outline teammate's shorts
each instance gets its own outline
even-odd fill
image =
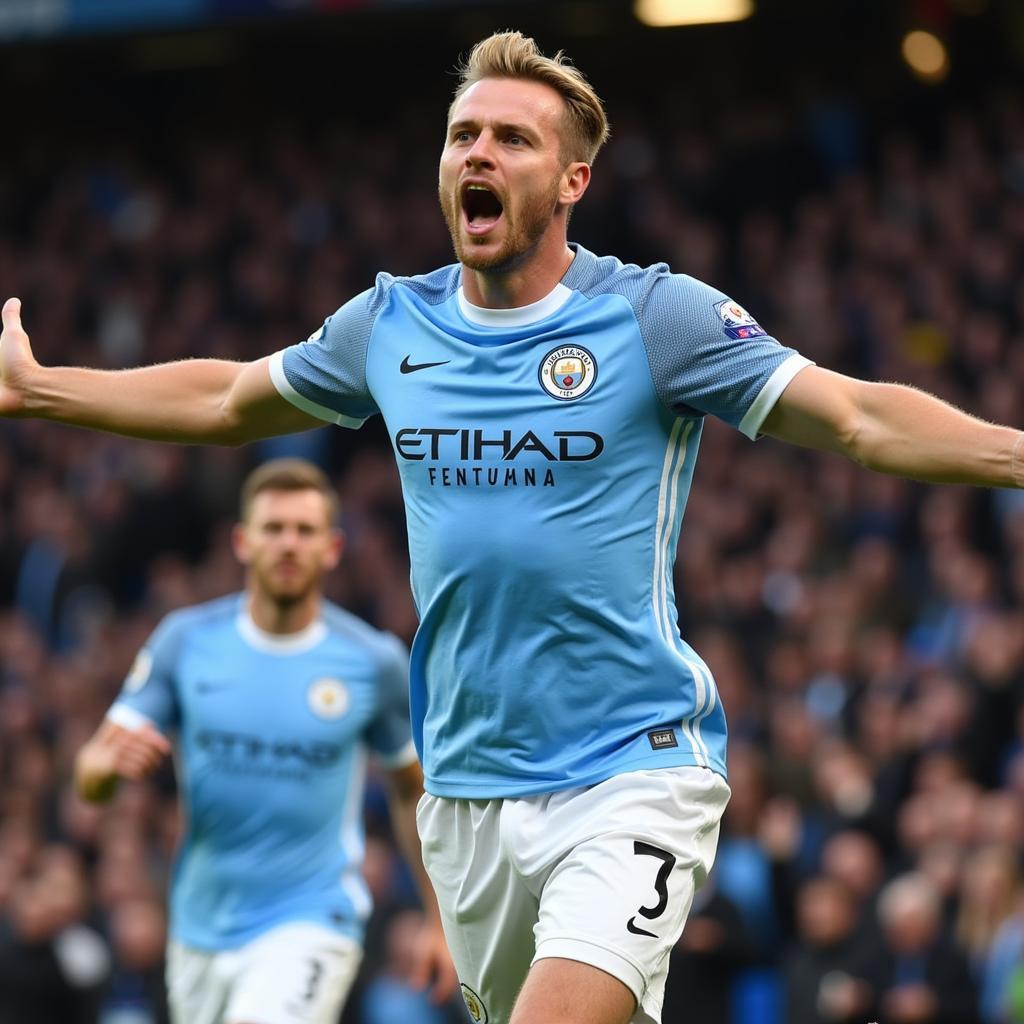
[[[424,862],[438,897],[447,939],[471,1018],[478,1024],[507,1024],[518,992],[533,962],[555,956],[589,964],[621,980],[638,1001],[633,1024],[659,1024],[670,952],[680,936],[695,893],[707,877],[715,857],[720,821],[731,792],[724,779],[706,768],[682,767],[624,773],[597,785],[522,798],[475,800],[423,796],[417,812]]]
[[[272,929],[242,947],[223,951],[201,951],[172,941],[168,946],[167,979],[171,1019],[178,1024],[336,1024],[362,958],[362,947],[352,939],[312,923],[290,923]]]

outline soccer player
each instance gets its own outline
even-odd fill
[[[321,598],[322,580],[341,558],[342,536],[334,526],[336,503],[327,478],[313,464],[293,458],[264,463],[245,481],[233,548],[246,569],[246,591],[173,613],[163,620],[136,659],[122,691],[93,738],[80,750],[75,767],[77,789],[89,801],[108,800],[121,779],[142,779],[171,751],[170,733],[177,736],[179,779],[187,822],[172,882],[167,981],[172,1018],[180,1024],[335,1024],[361,959],[361,937],[371,900],[361,873],[363,839],[361,818],[367,751],[373,751],[387,770],[393,827],[412,866],[422,875],[414,816],[423,778],[411,739],[408,709],[408,657],[402,644]],[[420,980],[436,970],[435,998],[446,997],[456,986],[429,882],[421,886],[434,923],[422,936]]]
[[[679,635],[671,572],[704,415],[715,414],[751,438],[764,434],[846,455],[869,468],[926,480],[1012,487],[1024,484],[1021,433],[984,423],[910,387],[859,381],[819,368],[773,339],[731,298],[662,264],[640,269],[567,243],[570,211],[583,197],[608,128],[601,102],[581,74],[559,57],[547,58],[521,33],[495,34],[474,47],[448,114],[437,189],[459,262],[420,277],[378,276],[374,286],[343,304],[308,340],[248,364],[199,359],[118,372],[42,367],[33,359],[16,298],[5,305],[0,410],[165,441],[236,444],[329,421],[352,427],[381,413],[392,440],[407,504],[413,587],[421,621],[411,655],[411,710],[428,792],[417,812],[423,850],[471,1016],[491,1024],[637,1024],[659,1020],[668,956],[713,858],[726,787],[726,722],[709,669]]]

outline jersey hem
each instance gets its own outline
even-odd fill
[[[315,925],[329,932],[348,938],[362,948],[364,937],[364,928],[353,921],[347,921],[342,925],[335,925],[321,917],[288,915],[268,922],[256,928],[245,929],[220,938],[213,939],[209,936],[195,937],[187,929],[171,927],[167,936],[170,940],[197,951],[214,953],[238,949],[262,937],[271,931],[284,926],[296,924],[306,924]]]
[[[725,763],[713,755],[700,761],[693,754],[681,750],[668,756],[661,755],[638,758],[620,763],[611,768],[556,782],[537,782],[518,784],[507,783],[484,787],[467,783],[450,782],[429,778],[425,779],[425,790],[429,795],[453,799],[494,799],[522,797],[595,785],[619,775],[633,771],[677,767],[695,767],[709,769],[728,781]]]

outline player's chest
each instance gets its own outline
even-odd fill
[[[367,364],[367,381],[386,422],[400,465],[420,463],[470,467],[493,463],[540,467],[558,464],[582,465],[598,461],[608,448],[642,432],[659,430],[659,413],[648,364],[632,317],[592,324],[576,319],[550,323],[497,344],[483,344],[487,339],[468,340],[429,322],[411,323],[401,331],[390,332],[373,344]]]
[[[343,744],[356,740],[373,716],[376,700],[370,666],[357,659],[330,657],[279,657],[246,651],[218,657],[216,651],[196,649],[183,655],[177,681],[183,726],[198,746],[322,743]]]

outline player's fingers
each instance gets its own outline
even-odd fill
[[[154,770],[159,763],[163,755],[147,747],[136,746],[122,750],[119,759],[119,770],[123,773],[129,771],[133,772],[132,778],[144,776]]]
[[[2,310],[3,330],[22,331],[22,326],[20,317],[21,307],[21,302],[19,298],[15,297],[10,297],[4,304]]]
[[[153,726],[147,725],[143,725],[135,734],[136,738],[144,742],[159,755],[165,755],[170,753],[171,749],[171,744],[167,737]]]

